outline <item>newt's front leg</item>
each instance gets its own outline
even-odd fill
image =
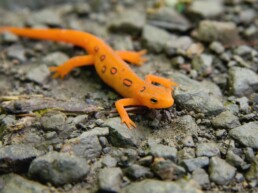
[[[141,66],[143,63],[147,61],[147,59],[143,57],[141,57],[147,53],[147,51],[146,50],[142,50],[137,52],[133,51],[116,51],[117,54],[124,60],[128,62],[132,62],[130,63],[134,64],[138,66]]]
[[[116,101],[115,105],[118,112],[121,118],[123,124],[124,122],[130,130],[131,128],[129,127],[134,126],[132,127],[136,128],[136,126],[134,122],[129,118],[128,114],[125,109],[124,107],[127,106],[136,106],[141,104],[136,100],[132,98],[124,98],[126,99],[121,99],[117,101]]]
[[[173,90],[173,87],[177,87],[178,85],[177,83],[170,80],[166,78],[161,77],[153,75],[149,74],[151,75],[147,75],[145,78],[145,81],[149,83],[157,83],[163,86],[172,90]]]

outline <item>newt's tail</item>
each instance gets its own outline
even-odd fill
[[[10,32],[16,34],[16,35],[30,38],[35,39],[48,40],[60,42],[71,43],[71,44],[86,48],[88,42],[92,40],[97,38],[88,33],[83,32],[79,31],[64,29],[35,29],[29,28],[9,27],[0,27],[0,33],[6,32]]]

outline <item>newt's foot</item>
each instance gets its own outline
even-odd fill
[[[147,53],[147,50],[140,50],[142,51],[135,52],[134,55],[134,61],[135,59],[134,63],[139,66],[143,65],[143,63],[147,61],[147,58],[141,57]]]
[[[122,118],[122,123],[125,123],[127,125],[128,129],[131,129],[136,128],[136,124],[128,117],[124,118]],[[132,125],[133,128],[131,128]]]
[[[51,72],[55,72],[54,73],[52,77],[53,78],[61,78],[63,79],[70,71],[69,69],[65,68],[61,65],[61,66],[54,67],[56,66],[49,67],[49,69]]]

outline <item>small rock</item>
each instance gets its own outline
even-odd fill
[[[234,129],[230,130],[229,135],[236,140],[245,146],[253,148],[258,148],[258,122],[249,122],[251,123],[247,123]]]
[[[22,172],[20,171],[26,172],[28,169],[29,165],[32,161],[34,159],[42,154],[42,152],[29,145],[21,144],[17,145],[14,145],[4,146],[0,148],[0,172],[4,173],[9,172]]]
[[[135,9],[127,9],[127,10],[120,13],[114,18],[110,24],[110,28],[112,31],[129,33],[130,34],[136,34],[140,33],[145,23],[145,17],[144,13],[139,11]]]
[[[44,130],[51,131],[51,130],[58,131],[62,131],[64,127],[65,122],[67,118],[65,114],[61,112],[57,111],[51,111],[47,112],[42,116],[40,121],[42,126]]]
[[[183,160],[181,163],[187,170],[191,172],[197,169],[198,168],[202,168],[208,165],[209,163],[209,158],[207,157],[198,157],[196,158]]]
[[[30,25],[37,26],[41,24],[45,25],[60,26],[61,26],[62,22],[62,17],[59,12],[58,12],[54,9],[44,9],[40,11],[37,11],[31,14],[27,21]]]
[[[217,1],[209,0],[204,1],[202,0],[195,0],[190,4],[189,11],[191,13],[197,14],[197,15],[202,17],[203,18],[212,18],[218,16],[222,14],[224,10],[223,1],[221,0],[215,0]]]
[[[234,177],[236,172],[236,168],[235,168],[227,163],[227,162],[222,159],[218,157],[212,157],[210,161],[209,171],[210,175],[210,177],[211,181],[212,181],[219,185],[227,185]]]
[[[20,45],[15,45],[8,47],[7,52],[7,57],[14,59],[18,59],[19,61],[24,62],[26,61],[26,52],[24,48],[25,47],[23,47]]]
[[[186,148],[186,147],[178,151],[177,158],[178,156],[178,161],[180,164],[183,160],[190,159],[196,158],[195,157],[195,150],[192,148]]]
[[[142,166],[134,164],[124,169],[125,174],[130,178],[134,180],[145,178],[152,178],[153,176],[153,174],[149,168]]]
[[[193,41],[191,37],[187,36],[183,36],[177,37],[171,36],[167,42],[166,42],[165,46],[165,50],[166,54],[170,56],[176,55],[179,53],[177,52],[182,52],[186,54],[188,48],[192,45],[193,45]]]
[[[186,136],[186,137],[182,139],[182,144],[186,147],[194,147],[195,145],[194,141],[192,136]]]
[[[239,110],[244,113],[246,114],[251,112],[249,111],[251,110],[249,106],[249,99],[246,97],[243,97],[236,99],[236,101],[239,105]]]
[[[176,161],[177,155],[177,149],[174,147],[167,146],[160,144],[152,144],[154,145],[150,145],[150,153],[155,157],[161,157],[166,159],[170,159],[172,161]]]
[[[197,71],[200,75],[204,76],[209,75],[212,71],[212,67],[213,57],[210,55],[206,54],[202,54],[198,56],[193,57],[192,63],[193,69]]]
[[[239,38],[237,28],[235,24],[230,22],[222,22],[205,20],[203,21],[201,21],[197,30],[195,34],[193,35],[197,36],[198,39],[202,41],[209,42],[218,41],[224,44],[228,44],[236,42]]]
[[[247,173],[245,175],[246,179],[251,183],[255,185],[253,186],[257,186],[258,184],[258,161],[256,158],[251,164],[251,166]]]
[[[150,25],[145,25],[143,29],[142,40],[143,38],[143,44],[151,51],[153,51],[157,53],[162,52],[165,47],[166,44],[170,38],[170,34],[164,30],[161,29]]]
[[[50,76],[50,72],[47,66],[45,65],[40,65],[32,69],[27,72],[26,77],[29,81],[30,80],[39,84],[44,84],[47,79]]]
[[[230,111],[225,111],[221,113],[214,118],[213,117],[211,124],[212,122],[212,124],[215,128],[219,128],[232,129],[238,126],[240,126],[239,118],[236,116]]]
[[[134,149],[124,148],[121,148],[114,150],[111,155],[119,162],[117,163],[120,167],[121,166],[127,167],[133,163],[135,163],[138,158],[138,152]]]
[[[257,74],[253,71],[249,69],[245,68],[236,67],[232,67],[229,71],[229,88],[232,94],[238,96],[247,96],[257,91],[258,91],[258,78]]]
[[[216,156],[220,156],[220,150],[216,143],[212,143],[212,142],[210,143],[202,143],[198,144],[196,150],[196,154],[198,157],[205,156],[209,157]]]
[[[117,160],[110,155],[108,154],[103,158],[102,163],[105,167],[115,167],[117,164]]]
[[[211,50],[218,54],[222,54],[224,51],[225,50],[223,46],[220,42],[215,41],[211,43],[209,47]]]
[[[189,21],[181,14],[176,11],[175,9],[168,7],[163,7],[159,9],[154,13],[148,15],[148,23],[155,26],[169,30],[186,31],[191,27],[191,25]]]
[[[122,193],[183,193],[202,193],[202,191],[191,181],[180,181],[176,182],[166,181],[162,181],[150,179],[147,179],[140,182],[136,182],[129,185],[124,188],[123,187]]]
[[[61,65],[69,60],[69,57],[65,54],[62,52],[53,52],[49,54],[42,59],[43,62],[46,63],[47,66],[57,66]]]
[[[229,150],[227,153],[226,157],[226,161],[230,164],[238,168],[245,169],[246,165],[247,165],[243,159],[238,155],[233,152],[234,151]]]
[[[1,193],[29,193],[51,193],[55,192],[58,193],[57,190],[56,190],[52,187],[45,186],[33,181],[31,181],[20,176],[16,174],[5,174],[7,175],[2,175],[0,178],[1,183],[3,183],[3,186],[1,186]]]
[[[248,9],[246,10],[241,10],[240,14],[239,12],[239,16],[240,22],[241,22],[245,24],[249,24],[253,21],[256,16],[256,12],[252,9]]]
[[[193,180],[194,180],[204,189],[209,189],[210,186],[210,182],[209,177],[205,170],[204,169],[198,168],[199,169],[194,170],[192,174],[192,176]]]
[[[18,41],[19,39],[17,35],[16,35],[12,33],[6,32],[2,34],[2,37],[0,37],[1,42],[6,43],[14,43]]]
[[[183,177],[186,173],[185,169],[182,167],[177,165],[171,161],[169,160],[166,160],[162,161],[154,162],[153,166],[152,164],[152,169],[155,174],[159,176],[162,180],[176,180]]]
[[[143,138],[144,137],[142,133],[140,133],[139,129],[131,130],[126,127],[126,125],[121,123],[121,119],[119,118],[113,118],[106,120],[103,126],[105,126],[109,127],[109,137],[111,144],[117,147],[137,147]]]
[[[141,165],[146,166],[150,166],[153,161],[153,156],[147,156],[145,157],[144,157],[138,160],[138,163]]]
[[[122,179],[123,175],[121,169],[119,168],[105,168],[101,170],[100,171],[98,177],[99,185],[99,189],[106,192],[120,192],[120,189],[122,185]]]
[[[57,186],[75,182],[81,179],[85,176],[86,176],[89,171],[89,167],[85,160],[81,158],[67,154],[63,153],[51,152],[43,156],[36,158],[31,164],[29,170],[29,175],[38,180],[44,183],[50,182],[51,183]]]

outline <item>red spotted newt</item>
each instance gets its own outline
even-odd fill
[[[91,34],[84,32],[74,30],[62,29],[35,29],[27,28],[5,27],[0,27],[0,33],[6,32],[10,32],[19,36],[36,39],[46,40],[69,43],[81,47],[87,51],[89,55],[77,56],[72,58],[60,66],[54,67],[50,67],[50,71],[54,72],[53,78],[63,78],[74,68],[83,66],[94,65],[98,75],[102,80],[125,98],[119,100],[114,103],[121,118],[122,122],[126,124],[129,129],[131,126],[136,127],[135,123],[130,119],[125,109],[126,106],[145,106],[149,108],[168,108],[175,104],[171,93],[177,84],[171,80],[150,74],[146,76],[145,80],[142,79],[133,72],[125,61],[129,62],[136,65],[140,65],[147,60],[142,57],[147,51],[143,50],[138,52],[128,51],[115,51],[101,39]],[[153,83],[156,83],[160,85],[154,85]]]

